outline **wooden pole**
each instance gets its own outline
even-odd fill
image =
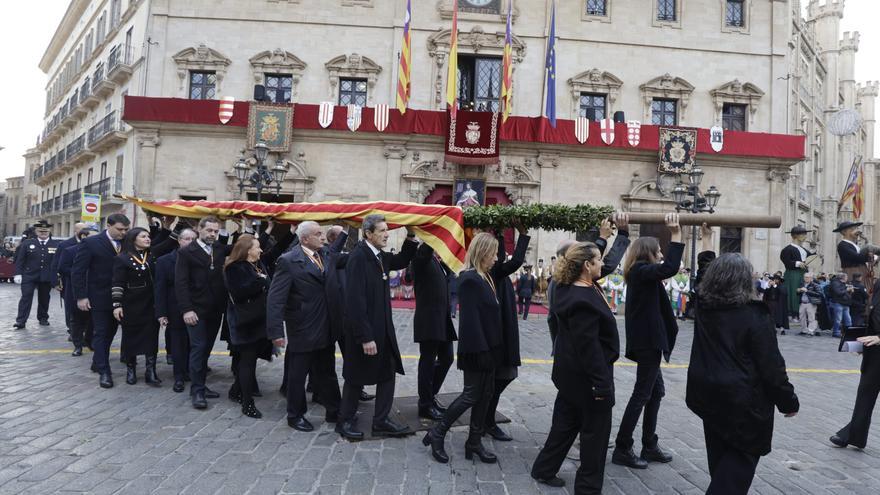
[[[697,214],[687,213],[682,213],[680,216],[680,225],[685,226],[698,226],[705,222],[710,226],[741,227],[768,228],[779,228],[781,225],[781,216],[755,215],[723,214],[717,214],[701,213]],[[665,213],[640,213],[634,212],[629,214],[629,224],[665,224]]]

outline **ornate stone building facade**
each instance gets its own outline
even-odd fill
[[[263,86],[273,101],[316,104],[323,101],[370,106],[393,103],[406,2],[394,0],[249,0],[224,4],[208,1],[73,0],[40,65],[49,74],[46,135],[39,146],[40,164],[27,172],[38,180],[40,212],[65,230],[79,213],[73,198],[85,187],[95,188],[109,199],[108,211],[126,206],[111,200],[114,191],[148,197],[225,199],[241,197],[231,167],[247,143],[242,127],[161,121],[121,122],[118,115],[126,95],[190,99],[253,99],[255,83]],[[736,132],[794,134],[791,71],[793,26],[802,26],[789,1],[701,1],[586,0],[557,2],[557,111],[562,120],[584,115],[609,116],[618,111],[643,122],[705,128],[718,124]],[[289,201],[357,200],[450,201],[454,178],[485,178],[488,203],[606,203],[629,211],[667,211],[673,207],[671,178],[657,176],[657,152],[512,141],[502,141],[500,166],[458,166],[444,162],[440,136],[400,135],[294,128],[291,150],[277,155],[291,168],[279,199]],[[541,116],[545,97],[544,70],[550,3],[544,0],[459,0],[459,97],[479,110],[496,109],[507,2],[513,1],[514,116]],[[717,184],[723,193],[719,211],[779,215],[794,221],[789,195],[795,188],[791,169],[799,160],[725,154],[701,154],[697,160],[706,173],[705,184]],[[450,39],[451,0],[414,2],[412,28],[412,109],[443,110]],[[723,228],[719,247],[745,252],[760,269],[776,267],[785,236],[779,231]],[[57,80],[105,15],[113,26],[58,89]],[[573,234],[540,232],[535,234],[529,258],[549,258],[559,240]],[[125,55],[124,72],[118,72],[120,49]],[[88,96],[81,97],[85,79],[90,78]],[[94,80],[99,64],[103,70],[97,89]],[[644,227],[641,234],[657,234],[659,229]],[[113,77],[106,76],[114,52]],[[82,135],[84,152],[75,143]]]

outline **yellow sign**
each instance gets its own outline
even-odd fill
[[[97,194],[91,194],[83,193],[81,203],[82,205],[81,218],[83,222],[89,222],[97,224],[100,223],[101,213],[101,196]]]

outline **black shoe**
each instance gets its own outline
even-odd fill
[[[440,421],[443,417],[443,412],[437,409],[435,406],[432,405],[427,407],[418,407],[418,417],[428,419],[435,421]]]
[[[514,439],[502,430],[496,425],[492,427],[487,429],[484,433],[491,436],[494,440],[499,441],[506,442],[511,441]]]
[[[133,385],[137,383],[136,368],[136,363],[127,363],[126,384]]]
[[[23,329],[27,326],[23,323],[15,323],[13,326],[14,329]]]
[[[114,386],[111,373],[100,373],[99,383],[100,387],[108,389]]]
[[[650,462],[667,463],[672,462],[673,456],[665,452],[658,445],[653,448],[649,449],[643,447],[640,457],[646,461]]]
[[[93,362],[90,367],[91,372],[94,373],[99,373],[99,371],[95,364]]]
[[[465,458],[472,461],[474,454],[479,458],[481,462],[489,464],[496,463],[498,459],[496,455],[488,450],[480,442],[472,445],[465,443]]]
[[[296,430],[304,432],[310,432],[314,431],[314,427],[308,420],[301,416],[297,418],[288,418],[287,420],[288,426]]]
[[[157,357],[155,356],[148,356],[146,359],[145,383],[153,387],[157,387],[161,386],[162,381],[158,376],[156,371]]]
[[[829,440],[834,446],[838,447],[843,448],[847,447],[848,443],[841,438],[836,434],[829,438]]]
[[[172,390],[176,393],[181,393],[185,390],[185,386],[184,382],[180,380],[176,380],[174,383]]]
[[[71,355],[75,357],[82,356],[83,353],[82,348],[81,346],[76,346],[74,350]]]
[[[444,446],[445,440],[445,436],[436,435],[433,430],[428,430],[422,442],[426,447],[430,445],[432,456],[439,462],[445,464],[449,462],[449,458]]]
[[[169,365],[173,365],[173,358],[171,354],[166,354],[166,364]]]
[[[374,422],[372,426],[372,432],[373,436],[377,436],[396,437],[408,435],[414,432],[406,425],[401,425],[394,421],[388,418],[386,418],[378,423]]]
[[[364,391],[361,391],[359,401],[364,402],[373,400],[376,396],[374,395],[369,394]]]
[[[40,320],[39,323],[40,326],[49,326],[50,324],[48,320]]]
[[[204,392],[198,392],[192,396],[192,404],[195,409],[207,409],[207,404],[206,397]]]
[[[612,463],[618,465],[626,466],[635,469],[646,469],[648,465],[647,461],[635,455],[632,448],[625,451],[615,448],[612,455]]]
[[[253,418],[258,419],[262,418],[262,414],[256,407],[253,401],[250,401],[249,403],[242,406],[242,414],[249,417]]]
[[[781,335],[786,335],[786,330],[782,329],[784,330],[781,330]]]
[[[565,486],[565,481],[558,477],[559,476],[554,476],[546,478],[542,478],[532,475],[532,478],[536,480],[538,483],[546,485],[552,487],[556,488],[560,488]]]
[[[205,386],[205,390],[204,395],[206,399],[215,399],[220,397],[220,394],[206,387]]]
[[[242,394],[240,388],[234,384],[230,388],[228,392],[228,396],[229,400],[234,401],[232,402],[242,403]]]
[[[433,406],[442,413],[445,413],[447,409],[446,405],[445,407],[436,397],[433,400]]]
[[[363,440],[364,436],[363,432],[358,431],[355,424],[353,421],[341,421],[336,424],[335,431],[338,433],[344,438],[351,441],[356,441]]]

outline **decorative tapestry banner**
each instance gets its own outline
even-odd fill
[[[663,173],[677,174],[690,172],[694,168],[697,145],[697,129],[681,129],[660,127],[659,132],[659,163],[658,172]]]
[[[499,160],[499,151],[498,128],[499,114],[492,112],[482,112],[458,110],[456,118],[452,118],[447,111],[449,125],[446,138],[445,157],[446,162],[468,165],[484,165],[497,164]]]
[[[250,105],[248,127],[248,148],[253,149],[257,142],[264,141],[268,146],[270,151],[287,152],[290,148],[291,132],[293,124],[293,105],[274,105],[252,102]]]

